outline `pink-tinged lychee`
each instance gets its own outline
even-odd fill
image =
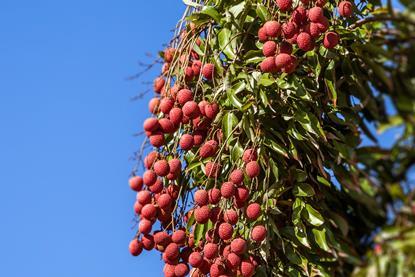
[[[232,238],[233,230],[233,228],[231,224],[227,223],[223,223],[219,225],[219,229],[218,231],[219,237],[223,240],[228,240]]]
[[[203,207],[199,207],[194,210],[194,217],[197,223],[202,224],[206,223],[209,219],[209,217],[210,211],[208,206],[201,206]]]
[[[213,78],[215,69],[214,65],[212,63],[208,63],[204,65],[202,69],[202,73],[203,77],[207,79],[207,80],[211,80]]]
[[[177,258],[179,255],[179,248],[177,244],[175,243],[170,243],[166,248],[164,252],[166,256],[169,260],[173,260]]]
[[[180,246],[183,246],[185,244],[186,238],[186,232],[183,230],[177,230],[172,234],[172,238],[171,236],[173,242]]]
[[[159,176],[163,177],[167,175],[168,174],[170,170],[168,162],[165,160],[157,160],[159,161],[155,162],[153,168],[154,168],[154,172]]]
[[[150,144],[154,146],[155,147],[161,147],[165,142],[164,136],[162,132],[158,132],[151,134],[149,138],[150,140]]]
[[[139,176],[134,176],[129,179],[129,185],[132,190],[137,191],[137,192],[141,190],[143,185],[143,178]]]
[[[160,98],[156,97],[154,98],[152,98],[149,102],[148,106],[150,113],[157,114],[158,109],[160,102]]]
[[[281,32],[281,25],[279,22],[275,21],[267,21],[264,25],[263,27],[265,30],[268,37],[276,38],[276,37],[280,36]]]
[[[151,202],[151,193],[148,191],[140,191],[139,193],[138,191],[136,198],[139,203],[143,205],[147,204]]]
[[[163,246],[161,247],[166,248],[168,244],[169,245],[171,241],[171,238],[166,232],[160,231],[156,232],[155,232],[153,236],[155,244],[158,245]]]
[[[134,211],[136,214],[140,214],[141,212],[141,210],[143,206],[137,201],[135,201],[134,205],[133,209],[134,207]]]
[[[201,189],[197,191],[196,191],[194,195],[194,199],[196,204],[200,206],[204,206],[208,204],[209,203],[209,199],[208,192],[205,190]]]
[[[171,196],[167,193],[164,193],[159,196],[157,200],[157,203],[160,209],[166,209],[171,206],[173,200]]]
[[[144,218],[140,220],[139,224],[139,228],[138,228],[140,233],[145,234],[149,234],[151,231],[152,227],[152,223],[151,221]]]
[[[273,41],[266,41],[263,46],[262,51],[265,57],[267,57],[274,56],[276,52],[277,46],[275,42]]]
[[[251,237],[254,241],[259,242],[263,241],[266,237],[267,233],[266,228],[262,225],[258,225],[253,228],[251,232]]]
[[[352,16],[353,12],[353,6],[351,2],[347,1],[341,1],[338,6],[339,14],[343,17],[348,17]]]
[[[153,118],[149,118],[144,121],[143,126],[144,130],[149,132],[153,132],[159,129],[160,127],[158,120],[159,119]]]
[[[307,10],[302,6],[298,6],[293,12],[291,16],[291,19],[296,25],[301,27],[303,25],[307,22]]]
[[[181,138],[180,139],[180,143],[179,141],[180,147],[184,150],[189,150],[193,147],[194,143],[193,136],[189,134],[183,134]]]
[[[193,101],[187,101],[183,106],[182,110],[184,115],[190,118],[191,119],[193,119],[199,116],[199,108],[197,103]]]
[[[240,264],[241,263],[241,259],[237,254],[233,253],[229,253],[226,258],[227,259],[226,263],[229,268],[233,269],[237,268]]]
[[[217,103],[210,103],[205,106],[205,113],[207,118],[214,120],[219,111],[219,107]]]
[[[231,251],[236,254],[239,255],[243,254],[246,250],[247,246],[247,244],[245,240],[241,238],[235,238],[231,243]]]
[[[184,105],[187,102],[193,100],[193,93],[188,89],[181,89],[177,94],[177,98],[176,98],[180,105]]]
[[[257,203],[252,203],[248,205],[245,212],[248,219],[253,220],[255,220],[260,216],[261,212],[261,208],[259,204]]]
[[[221,168],[219,164],[214,162],[207,162],[206,166],[205,167],[205,175],[210,178],[217,178],[219,174]]]
[[[147,204],[145,205],[144,205],[141,211],[141,215],[146,219],[151,220],[156,216],[157,212],[157,211],[156,207],[152,204]]]
[[[199,76],[201,71],[202,64],[200,60],[195,60],[192,64],[192,69],[195,76]]]
[[[143,249],[143,246],[141,242],[136,239],[135,239],[131,241],[129,245],[129,251],[131,255],[136,256],[140,255]]]
[[[146,156],[144,160],[144,164],[146,169],[150,169],[152,167],[158,156],[158,153],[154,151],[151,152]]]
[[[314,47],[315,46],[314,41],[310,34],[305,32],[301,32],[297,37],[297,44],[300,49],[304,51],[311,51]]]
[[[195,146],[200,146],[203,142],[206,136],[206,132],[204,131],[198,130],[194,132],[193,131],[194,145]]]
[[[221,193],[222,197],[226,198],[230,198],[234,195],[235,191],[235,187],[234,183],[230,182],[226,182],[222,184],[221,189]]]
[[[235,184],[238,185],[242,183],[244,179],[244,174],[242,170],[240,169],[236,169],[232,171],[230,175],[229,180]]]
[[[209,203],[212,204],[216,204],[220,201],[221,197],[221,193],[219,189],[215,188],[213,188],[208,191],[209,199]]]
[[[264,27],[261,27],[258,31],[258,38],[260,42],[266,42],[268,39],[267,33]]]
[[[153,236],[149,234],[147,234],[142,237],[141,241],[143,245],[143,248],[148,251],[153,249],[155,244]]]
[[[164,114],[168,114],[173,107],[174,105],[174,103],[173,99],[164,97],[166,98],[161,99],[159,107],[160,111],[164,113]]]
[[[320,7],[314,7],[310,9],[309,9],[308,13],[308,17],[310,21],[315,23],[320,22],[323,20],[324,16],[324,10]]]
[[[307,26],[306,31],[314,38],[316,39],[317,38],[321,35],[321,30],[320,32],[319,24],[322,24],[320,23],[314,23],[312,22],[308,25]]]
[[[203,249],[204,257],[208,259],[212,259],[215,258],[218,254],[218,245],[214,243],[207,243],[204,247]]]
[[[169,71],[170,67],[170,63],[164,63],[162,67],[162,73],[165,74]]]
[[[260,167],[257,161],[252,161],[248,163],[247,162],[245,169],[246,173],[249,178],[253,178],[258,176],[260,173]]]
[[[225,269],[223,265],[223,264],[214,262],[210,267],[210,268],[209,272],[211,277],[221,277],[225,273]]]
[[[190,81],[194,78],[194,74],[193,69],[189,66],[187,67],[186,68],[184,72],[185,78],[186,81]]]
[[[179,159],[175,158],[172,159],[168,162],[170,171],[170,173],[176,174],[180,173],[182,165],[181,166],[181,161]]]
[[[275,58],[275,62],[276,66],[280,69],[284,68],[288,66],[292,63],[293,59],[291,55],[283,53],[279,53]]]
[[[276,3],[280,10],[280,11],[285,12],[291,9],[292,5],[292,0],[276,0]]]
[[[182,122],[183,114],[182,110],[180,108],[176,107],[174,108],[172,108],[169,113],[169,118],[172,123],[176,126],[177,126]]]
[[[319,7],[323,7],[327,2],[327,0],[316,0],[315,3],[315,5]]]
[[[167,48],[166,50],[165,48],[164,55],[164,61],[170,63],[174,60],[173,59],[175,53],[175,49],[173,48]]]
[[[203,258],[200,252],[199,252],[196,251],[191,254],[190,253],[189,260],[189,264],[193,267],[197,268],[202,264]]]
[[[183,263],[180,263],[176,265],[174,270],[175,276],[176,277],[182,277],[186,276],[189,272],[189,268],[187,264]]]
[[[286,39],[292,38],[298,31],[297,25],[293,22],[287,22],[282,25],[282,31]]]
[[[241,186],[236,189],[235,198],[235,200],[240,203],[244,203],[249,197],[249,189],[245,186]]]
[[[143,175],[143,181],[147,186],[151,186],[152,185],[156,182],[157,178],[157,177],[156,173],[152,170],[146,170]]]
[[[172,183],[173,184],[170,184],[167,188],[167,194],[168,192],[173,199],[177,199],[179,194],[180,187]]]
[[[255,272],[255,267],[251,261],[249,260],[243,260],[241,263],[240,267],[241,275],[244,277],[252,277]]]
[[[225,222],[227,222],[233,225],[235,225],[237,223],[238,219],[238,215],[236,211],[234,210],[226,210],[223,217]]]
[[[172,121],[166,118],[161,118],[159,121],[160,126],[163,133],[167,134],[174,133],[176,129],[175,125],[172,122]]]
[[[325,48],[330,49],[331,49],[338,45],[339,41],[339,35],[335,32],[327,32],[324,37],[323,44]]]
[[[292,53],[293,49],[292,45],[289,43],[285,41],[284,41],[280,43],[279,48],[279,54],[288,54],[290,55]]]
[[[149,186],[149,190],[153,193],[160,193],[163,189],[164,188],[163,183],[161,179],[157,179],[155,183],[153,185]]]
[[[175,271],[175,265],[166,263],[164,266],[163,270],[164,274],[164,277],[176,277],[175,274],[174,269]]]
[[[255,161],[259,158],[258,157],[257,153],[255,149],[248,149],[244,151],[242,159],[243,159],[244,163],[247,163],[251,161]]]
[[[201,115],[205,116],[206,115],[205,112],[205,108],[207,104],[210,104],[205,100],[203,100],[198,103],[199,110]]]
[[[212,222],[215,223],[219,220],[222,214],[222,211],[220,207],[216,206],[217,207],[212,207],[210,211],[209,217]]]
[[[260,68],[262,72],[267,73],[274,73],[278,71],[278,69],[275,64],[275,60],[274,57],[266,57],[260,64]]]
[[[161,93],[162,90],[165,84],[165,80],[161,77],[159,77],[155,79],[153,84],[153,88],[156,93]]]
[[[321,22],[315,23],[317,27],[318,27],[320,32],[323,33],[327,31],[329,27],[330,24],[327,18],[325,16],[324,18]]]

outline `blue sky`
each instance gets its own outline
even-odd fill
[[[145,53],[158,51],[170,38],[172,29],[184,10],[183,2],[170,0],[150,1],[134,0],[110,1],[2,0],[0,11],[0,217],[0,276],[15,277],[68,277],[161,276],[161,266],[158,254],[146,252],[137,259],[128,255],[128,243],[134,233],[132,228],[134,193],[129,190],[127,180],[133,164],[128,158],[139,146],[140,140],[132,135],[141,128],[143,119],[148,116],[146,101],[132,103],[129,98],[146,88],[138,81],[128,81],[124,79],[138,71],[137,60],[146,60]],[[148,75],[149,79],[155,76],[155,72]]]

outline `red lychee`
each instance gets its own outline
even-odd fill
[[[245,240],[241,238],[235,238],[231,243],[231,251],[236,254],[239,255],[243,254],[246,251],[247,245]]]
[[[261,27],[258,31],[258,38],[260,42],[266,42],[268,39],[267,33],[264,27]]]
[[[158,132],[151,134],[149,138],[150,140],[150,144],[154,146],[155,147],[161,147],[165,142],[164,136],[162,132]]]
[[[256,161],[258,157],[257,154],[256,150],[254,149],[246,149],[243,154],[242,160],[243,158],[244,163],[247,163],[251,161]]]
[[[176,126],[178,126],[181,122],[183,117],[183,113],[181,109],[177,107],[173,108],[172,108],[169,113],[169,118],[172,123]]]
[[[152,235],[148,234],[147,234],[143,236],[141,240],[142,244],[143,244],[143,248],[148,251],[154,248],[154,239]]]
[[[204,65],[202,69],[202,73],[203,77],[209,80],[211,80],[213,78],[215,69],[214,65],[212,63],[208,63]]]
[[[179,255],[179,248],[177,244],[175,243],[170,243],[166,248],[164,252],[166,256],[169,260],[175,260]]]
[[[196,251],[191,254],[190,253],[189,260],[189,264],[193,267],[197,268],[202,264],[203,258],[200,252],[199,252]]]
[[[202,64],[200,60],[195,60],[192,64],[192,69],[195,76],[199,76],[200,74],[201,69],[202,65]]]
[[[153,132],[159,129],[160,127],[158,120],[159,119],[153,118],[149,118],[144,121],[143,126],[144,130],[149,132]]]
[[[297,25],[293,22],[287,22],[282,25],[282,31],[286,39],[292,38],[298,31]]]
[[[289,43],[285,41],[284,41],[280,43],[279,48],[279,54],[283,54],[283,53],[291,55],[290,54],[292,53],[293,49],[292,45]]]
[[[342,1],[338,4],[338,8],[340,16],[344,17],[348,17],[352,16],[353,12],[353,6],[351,2],[347,1]]]
[[[266,237],[267,232],[265,227],[262,225],[258,225],[253,228],[251,232],[251,237],[254,241],[259,242],[263,241]]]
[[[150,113],[157,114],[158,109],[160,102],[160,98],[156,97],[154,98],[152,98],[149,102],[148,106]]]
[[[281,32],[281,25],[279,22],[275,21],[267,21],[264,25],[263,27],[265,30],[268,37],[272,37],[275,38],[279,36],[280,36]]]
[[[172,238],[171,236],[173,242],[180,246],[184,245],[186,240],[186,232],[183,230],[177,230],[172,234]]]
[[[268,41],[264,43],[262,51],[265,57],[267,57],[274,56],[276,52],[277,46],[275,42],[273,41]]]
[[[216,204],[220,201],[221,197],[221,193],[219,189],[215,188],[213,188],[208,191],[209,199],[209,203],[212,204]]]
[[[165,48],[164,55],[164,61],[170,63],[174,60],[173,59],[175,53],[175,49],[173,48],[167,48],[166,50]]]
[[[298,6],[293,12],[291,16],[291,20],[298,26],[301,26],[305,24],[307,20],[307,10],[302,6]]]
[[[180,263],[176,265],[174,271],[176,277],[182,277],[186,276],[189,272],[189,268],[187,264],[183,263]]]
[[[266,57],[260,64],[260,68],[262,72],[267,73],[274,73],[278,71],[278,69],[275,64],[275,60],[274,57]]]
[[[132,190],[137,191],[137,192],[141,190],[143,185],[143,178],[139,176],[134,176],[129,179],[129,185]]]
[[[141,213],[142,205],[137,201],[135,201],[134,205],[133,209],[134,207],[134,211],[136,214],[140,214]]]
[[[229,180],[235,184],[238,185],[242,183],[244,179],[244,174],[242,170],[240,169],[236,169],[232,171],[230,175]]]
[[[320,22],[323,20],[324,16],[324,10],[320,7],[317,6],[312,8],[308,10],[308,17],[310,21],[315,23]]]
[[[193,133],[194,142],[194,146],[200,146],[204,140],[206,136],[206,132],[204,131],[198,130]]]
[[[184,105],[187,102],[193,100],[193,93],[188,89],[181,89],[177,94],[177,101],[178,101],[180,105]]]
[[[234,183],[230,182],[226,182],[222,184],[221,189],[221,195],[225,198],[230,198],[234,195],[235,191],[235,187]]]
[[[193,101],[187,101],[183,106],[182,110],[184,115],[190,118],[191,119],[193,119],[199,116],[199,108],[197,103]]]
[[[141,211],[141,215],[146,219],[151,220],[156,216],[157,212],[157,211],[156,207],[152,204],[147,204],[145,205],[144,205]]]
[[[153,88],[156,93],[161,93],[162,90],[165,84],[165,80],[161,77],[159,77],[155,79],[153,84]]]
[[[237,254],[233,253],[229,253],[227,257],[226,256],[227,262],[227,266],[232,269],[233,269],[237,268],[240,264],[241,263],[241,259]]]
[[[205,108],[208,103],[206,100],[203,100],[198,103],[199,110],[201,115],[205,116]]]
[[[206,166],[205,167],[205,175],[210,178],[217,178],[219,174],[221,168],[219,164],[214,162],[207,162]]]
[[[210,103],[205,106],[205,111],[206,117],[212,120],[214,120],[219,111],[219,107],[217,103]]]
[[[212,222],[215,223],[220,219],[221,213],[222,211],[220,207],[216,206],[217,207],[212,207],[210,211],[209,217]]]
[[[138,191],[136,198],[138,202],[142,205],[143,205],[147,204],[151,202],[151,193],[148,191],[140,191],[139,193]]]
[[[171,241],[171,238],[166,232],[160,231],[159,232],[155,232],[153,236],[155,244],[158,245],[162,246],[164,248],[168,245],[169,245]]]
[[[276,0],[276,3],[280,10],[280,11],[285,12],[291,9],[292,5],[292,0]]]
[[[174,271],[175,269],[175,265],[171,264],[167,264],[167,262],[164,266],[163,270],[164,274],[164,277],[175,277],[175,273]]]
[[[136,239],[135,239],[131,241],[129,245],[129,251],[131,255],[136,256],[140,255],[142,251],[143,247],[142,243]]]
[[[189,134],[183,134],[181,138],[179,143],[181,148],[184,150],[189,150],[193,147],[194,143],[193,136]]]
[[[163,133],[167,134],[172,133],[174,133],[176,129],[175,125],[172,122],[172,121],[166,118],[161,118],[159,121],[160,126]]]
[[[200,206],[204,206],[208,204],[209,203],[209,199],[208,192],[205,190],[201,189],[197,191],[196,191],[194,195],[194,199],[196,204]]]
[[[227,222],[233,225],[235,225],[237,223],[238,219],[238,215],[236,211],[234,210],[226,210],[224,213],[224,218],[225,222]]]
[[[161,99],[159,107],[160,111],[164,113],[164,114],[168,114],[173,107],[174,105],[174,101],[170,98],[166,98],[166,97]]]
[[[247,199],[248,201],[249,196],[249,192],[248,188],[244,186],[241,186],[237,188],[235,195],[235,199],[237,202],[244,203]]]
[[[240,267],[241,275],[244,277],[252,277],[255,272],[255,267],[251,261],[249,260],[243,260],[241,263]]]
[[[291,55],[283,53],[279,53],[275,58],[275,63],[279,70],[288,66],[292,63],[293,60]]]
[[[161,195],[160,195],[157,200],[157,203],[160,208],[161,209],[165,209],[171,206],[173,198],[172,200],[172,198],[169,194],[165,193]]]
[[[252,161],[248,163],[247,162],[245,169],[246,173],[249,178],[253,178],[258,176],[260,173],[260,167],[257,161]]]
[[[150,169],[152,167],[158,156],[158,153],[154,151],[151,152],[146,156],[144,160],[144,164],[147,169]]]
[[[157,177],[156,173],[152,170],[146,170],[143,175],[143,181],[147,186],[151,186],[152,185],[156,182],[157,178]]]
[[[325,48],[330,49],[331,49],[338,45],[339,41],[339,35],[335,32],[327,32],[324,37],[323,44]]]
[[[157,160],[159,161],[155,162],[153,168],[154,168],[154,172],[159,176],[163,177],[167,175],[170,171],[169,165],[167,161],[165,160]]]
[[[208,206],[201,206],[203,207],[199,207],[194,210],[194,217],[197,223],[202,224],[206,223],[209,219],[209,215],[210,211]]]
[[[157,179],[155,183],[153,185],[149,186],[150,191],[154,193],[160,193],[163,189],[163,182],[159,179]]]
[[[194,74],[193,69],[190,66],[186,67],[186,68],[184,72],[185,74],[185,79],[186,81],[190,81],[194,78]]]
[[[176,174],[180,173],[182,165],[181,166],[181,161],[179,159],[175,158],[171,159],[168,163],[169,165],[170,173],[172,173]]]
[[[152,227],[152,223],[151,221],[144,218],[140,220],[139,225],[139,232],[143,234],[147,234],[151,232]]]
[[[204,247],[203,249],[204,257],[208,259],[212,259],[215,258],[218,254],[218,245],[214,243],[207,243]]]
[[[210,268],[209,272],[211,277],[221,277],[225,273],[225,269],[223,265],[223,264],[214,262],[210,267]]]
[[[322,7],[326,4],[327,0],[316,0],[315,3],[316,6],[321,7]]]
[[[227,223],[223,223],[219,225],[219,229],[218,231],[219,237],[223,240],[228,240],[232,238],[233,230],[233,228],[231,224]]]
[[[310,34],[305,32],[301,32],[297,37],[297,44],[300,49],[304,51],[309,51],[313,49],[314,47],[314,41]]]
[[[248,219],[253,220],[255,220],[260,216],[261,212],[261,208],[259,204],[257,203],[252,203],[248,205],[245,212]]]

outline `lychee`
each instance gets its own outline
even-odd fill
[[[143,234],[147,234],[151,232],[152,227],[152,223],[151,221],[144,218],[140,220],[139,225],[139,232]]]
[[[160,98],[156,97],[154,98],[152,98],[149,102],[148,106],[150,113],[156,114],[160,103]]]
[[[237,268],[240,264],[241,263],[241,259],[237,254],[233,253],[229,253],[226,258],[227,260],[227,266],[232,269],[233,269]]]
[[[225,269],[223,265],[220,263],[216,263],[215,261],[210,267],[210,268],[209,272],[211,277],[221,277],[225,273]]]
[[[129,245],[129,251],[131,255],[136,256],[140,255],[142,251],[143,247],[142,243],[136,239],[135,239],[131,241]]]
[[[186,238],[186,232],[183,230],[176,230],[172,235],[172,241],[178,245],[182,246],[183,245],[185,244]]]
[[[164,61],[170,63],[174,60],[173,59],[175,53],[175,49],[173,48],[167,48],[166,50],[165,48],[164,55]]]
[[[193,119],[199,116],[199,108],[197,103],[193,101],[189,101],[185,103],[182,108],[183,114],[191,119]]]
[[[219,107],[217,103],[210,103],[205,106],[205,113],[207,118],[214,120],[219,111]]]
[[[212,204],[216,204],[220,201],[221,197],[221,193],[219,189],[215,188],[213,188],[208,191],[209,199],[209,203]]]
[[[263,241],[266,237],[267,232],[265,227],[262,225],[258,225],[253,228],[251,232],[251,237],[254,241],[259,242]]]
[[[243,277],[252,277],[255,272],[255,267],[250,260],[244,260],[241,262],[240,269],[241,273]]]
[[[154,248],[154,244],[155,245],[153,236],[149,234],[147,234],[143,236],[141,240],[142,244],[143,244],[143,248],[148,251]]]
[[[181,122],[183,117],[183,113],[181,109],[177,107],[173,108],[172,108],[169,113],[169,118],[172,123],[176,126],[178,126]]]
[[[158,132],[151,134],[149,138],[150,140],[150,144],[154,146],[155,147],[161,147],[165,142],[164,136],[162,132]]]
[[[202,69],[202,73],[203,77],[209,80],[211,80],[213,78],[214,74],[214,65],[212,63],[208,63],[204,65]]]
[[[170,98],[166,98],[161,99],[159,107],[160,111],[164,113],[164,114],[168,114],[173,107],[174,105],[174,101]]]
[[[134,207],[134,211],[136,214],[140,214],[141,212],[141,210],[143,206],[137,201],[135,201],[134,205],[133,209]]]
[[[147,186],[151,186],[152,185],[156,182],[157,178],[157,177],[156,173],[152,170],[146,170],[143,175],[143,181]]]
[[[309,51],[313,49],[314,47],[314,41],[310,34],[305,32],[301,32],[297,37],[297,44],[300,49],[304,51]]]
[[[283,53],[279,53],[275,58],[275,63],[279,70],[280,70],[285,67],[289,66],[292,62],[292,56],[288,54]]]
[[[157,212],[157,211],[156,207],[152,204],[147,204],[145,205],[144,205],[141,211],[141,215],[146,219],[151,220],[156,216]]]
[[[285,53],[283,54],[288,54],[290,55],[292,53],[293,49],[292,45],[289,43],[285,41],[284,41],[280,43],[279,48],[279,54]]]
[[[175,243],[170,243],[166,248],[164,252],[166,256],[169,260],[173,260],[177,258],[179,254],[179,248],[177,244]]]
[[[225,241],[230,239],[231,237],[232,239],[233,229],[233,228],[231,224],[227,223],[223,223],[219,225],[219,229],[218,232],[220,238]]]
[[[278,69],[275,64],[275,60],[274,57],[266,57],[260,64],[260,68],[262,72],[267,73],[274,73],[278,71]]]
[[[269,57],[275,55],[277,47],[276,43],[273,41],[266,41],[263,46],[262,51],[265,57]]]
[[[257,161],[252,161],[248,163],[247,162],[245,169],[246,173],[249,178],[253,178],[258,176],[260,173],[260,167]]]
[[[282,31],[286,39],[292,38],[298,31],[297,25],[293,22],[287,22],[282,25]]]
[[[194,199],[196,204],[200,206],[204,206],[208,204],[209,203],[209,199],[208,192],[205,190],[201,189],[197,191],[196,191],[194,195]]]
[[[248,219],[253,220],[255,220],[260,216],[261,212],[261,208],[259,204],[257,203],[252,203],[248,205],[245,212]]]
[[[339,35],[335,32],[327,32],[324,37],[323,42],[324,47],[328,49],[331,49],[338,45],[339,41]]]
[[[141,190],[143,185],[143,178],[139,176],[134,176],[129,179],[129,185],[132,190],[137,191],[137,192]]]
[[[260,42],[266,42],[268,39],[267,33],[264,27],[261,27],[258,31],[258,38]]]
[[[197,223],[202,224],[206,223],[209,219],[209,215],[210,211],[208,206],[203,206],[195,209],[194,213],[194,217]]]
[[[291,9],[292,5],[292,0],[276,0],[276,3],[280,10],[280,11],[285,12]]]
[[[157,179],[155,183],[153,185],[149,186],[149,190],[154,193],[160,193],[163,189],[163,184],[162,180],[158,179]]]
[[[178,101],[180,105],[184,105],[187,102],[193,100],[193,93],[188,89],[181,89],[177,94],[177,101]]]
[[[225,198],[230,198],[234,195],[235,191],[235,187],[234,183],[230,182],[226,182],[222,184],[221,189],[221,195]]]
[[[161,231],[157,232],[155,232],[153,236],[154,241],[156,245],[159,245],[163,247],[164,248],[168,245],[169,245],[171,241],[171,237],[165,232]]]
[[[165,160],[157,160],[159,161],[155,162],[153,168],[154,168],[154,172],[159,176],[163,177],[167,175],[170,171],[169,165],[167,161]]]
[[[339,14],[343,17],[348,17],[352,16],[353,12],[353,6],[351,2],[347,1],[341,1],[338,5]]]
[[[188,260],[190,265],[193,267],[197,268],[202,264],[203,258],[200,252],[194,251],[196,252],[191,253]]]
[[[293,12],[291,16],[291,20],[298,26],[301,26],[305,24],[307,20],[307,10],[302,6],[298,6]]]
[[[172,121],[166,118],[161,118],[159,121],[160,126],[163,133],[167,134],[174,133],[176,129],[175,125],[172,122]]]
[[[207,177],[212,178],[217,178],[219,174],[220,169],[220,165],[218,163],[212,162],[207,162],[206,166],[205,167],[205,173]]]
[[[181,138],[180,139],[180,143],[179,141],[180,147],[184,150],[189,150],[193,147],[194,143],[193,136],[189,134],[183,134]]]
[[[236,254],[239,255],[243,254],[246,251],[247,245],[245,240],[241,238],[235,238],[231,243],[231,251]]]
[[[156,93],[161,93],[162,90],[165,84],[165,80],[161,77],[159,77],[155,79],[153,84],[153,88]]]
[[[189,272],[189,268],[187,264],[183,263],[180,263],[176,265],[174,271],[176,277],[182,277],[186,276]]]
[[[147,169],[150,169],[152,167],[158,156],[158,153],[154,151],[151,152],[146,156],[144,160],[144,164]]]
[[[161,209],[165,209],[171,206],[173,198],[167,193],[163,193],[165,194],[160,195],[157,200],[157,203],[160,208]]]
[[[182,165],[181,166],[181,161],[179,159],[175,158],[171,159],[168,163],[170,171],[170,173],[176,174],[180,173]]]
[[[247,187],[245,186],[241,186],[236,189],[235,198],[235,199],[237,202],[244,203],[247,199],[248,201],[249,195],[249,191]]]
[[[166,263],[163,269],[164,275],[164,277],[175,277],[175,265]]]
[[[324,12],[322,8],[317,6],[310,9],[309,9],[308,13],[308,17],[310,21],[315,23],[320,22],[323,20],[324,16]]]
[[[149,132],[153,132],[159,129],[160,127],[158,120],[159,119],[153,118],[149,118],[144,121],[143,126],[144,130]]]
[[[139,203],[143,205],[147,204],[151,202],[151,193],[148,191],[141,191],[137,193],[137,197],[136,198]]]
[[[194,74],[193,69],[189,66],[187,67],[186,68],[184,72],[185,79],[186,81],[190,81],[194,78]]]
[[[264,25],[263,27],[265,30],[268,37],[276,38],[277,37],[281,34],[281,25],[279,22],[275,21],[267,21]]]
[[[230,175],[229,180],[235,184],[238,185],[242,183],[244,179],[244,174],[242,170],[240,169],[236,169],[232,171]]]
[[[238,215],[236,211],[234,210],[226,210],[224,213],[224,218],[225,222],[227,222],[233,225],[235,225],[237,223],[238,219]]]
[[[212,259],[216,257],[218,253],[218,245],[214,243],[207,243],[204,247],[203,249],[204,257],[208,259]]]
[[[201,69],[202,65],[201,61],[200,60],[196,60],[192,63],[192,67],[191,65],[194,74],[195,76],[199,76],[200,74]]]
[[[254,149],[246,149],[243,154],[242,160],[243,158],[244,163],[247,163],[251,161],[256,161],[258,157],[257,154],[256,150]]]

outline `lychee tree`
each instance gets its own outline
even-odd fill
[[[137,157],[140,162],[130,178],[130,187],[138,193],[134,209],[137,216],[138,229],[129,247],[131,254],[138,256],[143,249],[159,251],[164,264],[164,276],[338,276],[382,274],[411,274],[414,270],[414,186],[410,184],[409,173],[415,161],[415,4],[410,1],[403,2],[405,10],[396,10],[389,0],[385,5],[376,0],[350,2],[333,0],[211,0],[199,1],[183,0],[187,8],[168,47],[159,55],[163,61],[161,73],[154,82],[155,97],[149,101],[150,118],[144,121],[145,142]],[[400,132],[387,147],[379,143],[376,131],[391,129]],[[391,246],[385,236],[402,242]]]

